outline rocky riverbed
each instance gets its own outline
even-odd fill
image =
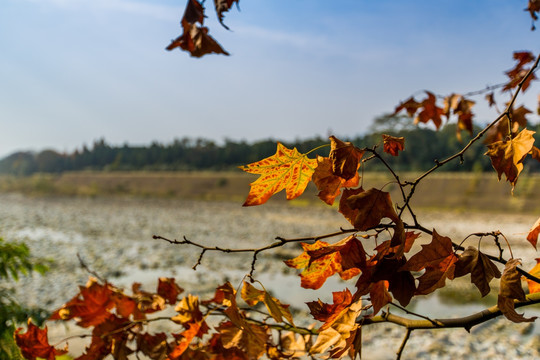
[[[167,200],[163,199],[26,197],[14,194],[0,194],[0,235],[7,240],[26,241],[34,255],[53,260],[50,271],[45,277],[35,276],[21,279],[16,285],[17,296],[28,304],[54,310],[76,293],[77,285],[86,283],[89,273],[80,266],[77,254],[94,270],[114,283],[129,287],[133,281],[153,289],[159,276],[174,276],[185,290],[205,297],[226,280],[238,285],[251,266],[251,255],[237,255],[207,252],[196,272],[191,269],[201,253],[193,247],[174,245],[151,239],[153,235],[179,239],[184,236],[198,243],[234,248],[259,247],[273,242],[276,236],[295,238],[329,233],[350,226],[336,210],[328,207],[285,205],[281,203],[269,204],[261,207],[243,208],[238,203]],[[540,331],[532,324],[513,324],[503,319],[497,319],[473,328],[471,335],[462,329],[412,332],[403,359],[448,359],[464,358],[487,359],[532,359],[540,357]],[[522,215],[466,213],[445,213],[431,210],[419,212],[419,221],[428,228],[436,228],[439,233],[460,242],[470,233],[500,230],[509,239],[515,257],[524,258],[524,268],[531,268],[537,255],[525,240],[526,233],[539,214]],[[259,254],[254,275],[283,302],[295,304],[301,318],[308,309],[301,303],[319,298],[330,302],[331,292],[355,285],[332,279],[318,293],[300,288],[296,272],[286,267],[281,260],[293,257],[299,253],[297,244],[271,252]],[[404,328],[386,325],[367,326],[363,331],[363,359],[393,359],[405,333]],[[412,304],[414,310],[441,317],[462,316],[494,304],[489,299],[482,305],[477,294],[472,294],[473,303],[464,307],[461,296],[432,296]],[[455,282],[456,291],[475,291],[465,278]],[[487,238],[480,243],[484,251],[495,250]],[[478,245],[478,237],[465,240],[473,245]],[[526,309],[527,315],[538,314],[538,310]],[[429,242],[430,238],[423,238],[418,244]]]

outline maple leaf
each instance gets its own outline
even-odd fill
[[[247,282],[245,280],[241,291],[241,295],[244,300],[248,305],[253,306],[259,302],[263,302],[273,319],[277,322],[282,322],[284,317],[290,324],[294,325],[293,319],[289,309],[289,305],[282,304],[279,300],[271,296],[268,292],[264,290],[260,290],[256,288]]]
[[[398,152],[404,150],[404,141],[405,141],[404,137],[394,137],[389,135],[383,134],[382,133],[383,143],[383,148],[384,152],[388,153],[394,156],[398,156]]]
[[[388,291],[389,283],[385,280],[382,280],[375,282],[371,285],[370,290],[370,298],[373,308],[373,312],[372,316],[376,315],[383,307],[392,301],[392,297]]]
[[[535,146],[534,145],[529,153],[533,159],[540,162],[540,149]]]
[[[530,294],[540,292],[540,285],[538,282],[525,278],[526,282],[527,280],[529,292]],[[535,259],[537,263],[528,273],[536,277],[540,277],[540,258]]]
[[[315,261],[311,261],[311,256],[307,253],[330,245],[327,242],[318,241],[313,244],[301,243],[304,252],[297,257],[296,258],[284,261],[287,266],[299,269],[304,269],[300,275],[301,279],[301,285],[303,288],[318,289],[323,285],[327,278],[342,270],[341,263],[341,254],[338,252],[333,252],[319,258]]]
[[[323,330],[328,328],[342,315],[344,311],[348,311],[349,307],[353,301],[352,295],[348,289],[346,289],[340,292],[333,292],[333,304],[328,304],[324,303],[320,300],[306,303],[308,306],[312,315],[315,319],[324,323],[319,330]]]
[[[359,301],[349,305],[347,311],[342,312],[341,316],[335,320],[331,326],[323,330],[318,334],[315,342],[310,350],[310,354],[324,353],[330,346],[337,352],[344,353],[353,343],[353,341],[356,337],[356,332],[359,326],[356,322],[356,319],[362,309],[361,301]]]
[[[137,306],[139,310],[143,313],[151,313],[159,311],[165,309],[165,299],[157,294],[150,293],[145,291],[141,290],[141,283],[133,283],[132,286],[133,295],[133,299],[137,302]]]
[[[504,173],[507,179],[512,185],[512,190],[515,186],[519,175],[523,168],[523,164],[522,163],[525,157],[531,150],[534,143],[533,134],[536,132],[525,129],[523,129],[516,137],[507,141],[498,141],[487,146],[489,150],[485,154],[491,158],[492,165],[497,172],[499,180],[501,179],[501,175]]]
[[[137,349],[145,355],[152,359],[166,359],[168,351],[167,335],[164,333],[151,334],[147,333],[141,333],[143,334],[138,334],[136,339],[137,343]]]
[[[326,256],[337,252],[340,256],[340,264],[341,268],[338,272],[340,276],[343,280],[348,280],[357,275],[361,272],[361,269],[365,268],[367,254],[366,253],[361,242],[353,235],[351,235],[334,244],[319,248],[319,249],[306,251],[310,257],[310,264]]]
[[[514,52],[513,56],[514,60],[517,60],[515,67],[507,71],[506,74],[509,78],[509,82],[503,87],[502,91],[508,91],[518,86],[524,78],[530,69],[523,68],[523,66],[535,60],[535,58],[533,54],[527,51],[522,51],[520,52]],[[522,85],[522,90],[525,92],[530,85],[531,81],[536,79],[535,75],[533,72]]]
[[[332,171],[334,175],[341,177],[346,180],[353,179],[356,175],[360,165],[360,161],[364,153],[364,150],[359,149],[350,142],[344,142],[338,139],[334,136],[330,136],[331,145],[330,158],[332,161]]]
[[[487,94],[486,94],[485,98],[488,102],[488,106],[491,107],[496,105],[496,100],[495,102],[494,94],[495,93],[491,92]]]
[[[388,192],[381,191],[375,188],[368,189],[370,190],[360,192],[356,195],[351,195],[347,197],[346,201],[349,208],[353,210],[359,210],[355,218],[353,224],[357,230],[365,231],[375,226],[379,225],[383,218],[388,218],[397,223],[401,221],[394,209]]]
[[[236,3],[238,7],[239,0],[214,0],[215,9],[218,16],[219,21],[224,28],[229,29],[223,22],[224,17],[224,13],[229,11],[235,2]]]
[[[338,211],[353,225],[356,218],[360,211],[357,209],[352,209],[349,205],[347,199],[352,196],[360,194],[365,191],[361,187],[356,189],[344,189],[342,196],[340,200]]]
[[[501,274],[496,265],[483,253],[476,248],[470,246],[459,256],[459,260],[455,264],[454,276],[457,277],[465,276],[467,274],[471,274],[471,283],[475,284],[484,298],[490,291],[489,282],[494,278],[500,278]]]
[[[426,269],[425,273],[418,278],[419,284],[416,293],[424,295],[428,294],[439,288],[444,286],[447,278],[451,280],[454,278],[455,263],[459,260],[455,254],[454,255],[452,242],[450,238],[439,235],[434,228],[432,236],[432,241],[426,245],[422,245],[422,249],[408,260],[406,264],[399,270],[418,271]]]
[[[185,324],[186,330],[179,334],[174,336],[177,338],[178,342],[176,345],[168,355],[170,360],[179,360],[181,355],[185,352],[192,340],[197,336],[202,335],[201,332],[203,333],[206,332],[207,326],[203,320],[202,322],[192,322]]]
[[[201,57],[207,54],[213,53],[218,54],[229,55],[229,53],[223,49],[219,43],[215,39],[208,35],[208,27],[200,27],[194,24],[192,24],[185,29],[182,35],[171,41],[171,43],[166,48],[166,50],[172,50],[178,47],[189,52],[192,57]]]
[[[95,278],[91,278],[85,287],[80,286],[80,292],[72,299],[58,310],[53,313],[50,318],[52,320],[67,320],[75,318],[78,319],[77,324],[82,327],[88,327],[97,325],[111,318],[112,314],[109,312],[115,305],[113,297],[113,292],[108,283],[104,285],[99,284]]]
[[[14,335],[16,343],[25,359],[34,360],[39,357],[40,358],[48,360],[54,360],[57,355],[62,355],[67,353],[67,349],[61,350],[55,348],[48,343],[48,330],[46,326],[42,329],[32,323],[31,319],[28,319],[28,326],[26,332],[22,335],[22,328],[17,328]]]
[[[415,124],[422,123],[427,123],[431,120],[437,128],[438,130],[442,124],[441,116],[444,114],[444,110],[436,105],[436,98],[434,94],[426,90],[427,98],[421,102],[421,110],[415,118]]]
[[[183,289],[177,285],[174,278],[170,278],[160,277],[158,282],[157,293],[158,295],[165,299],[166,303],[173,305],[177,302],[178,295],[183,292]]]
[[[405,101],[400,103],[395,109],[394,114],[400,113],[399,112],[403,109],[405,109],[409,116],[413,117],[417,111],[421,106],[421,103],[416,102],[414,98],[412,97],[411,97]]]
[[[182,298],[180,302],[176,305],[175,310],[178,314],[171,318],[172,321],[183,324],[201,322],[203,318],[203,314],[199,309],[199,301],[198,297],[190,294],[186,297]]]
[[[310,159],[304,154],[299,153],[296,148],[290,150],[280,143],[278,143],[276,153],[272,156],[251,164],[240,167],[244,171],[254,174],[260,174],[260,177],[254,182],[250,184],[251,188],[247,198],[243,206],[259,205],[264,203],[274,194],[285,188],[288,200],[294,199],[302,194],[307,186],[317,165],[316,159]]]
[[[318,164],[312,176],[312,180],[319,190],[318,197],[323,201],[329,205],[333,204],[336,198],[341,192],[341,188],[354,187],[358,186],[360,178],[358,172],[355,172],[355,176],[347,181],[341,177],[334,175],[332,171],[332,162],[330,158],[318,156],[317,161]]]
[[[405,236],[406,236],[405,242],[403,247],[397,246],[391,246],[391,240],[384,241],[375,248],[377,252],[377,260],[380,260],[384,257],[391,257],[400,258],[404,253],[408,253],[411,249],[413,245],[415,240],[420,236],[420,233],[410,232],[406,232]]]
[[[231,322],[224,322],[215,329],[221,334],[221,340],[224,347],[228,349],[236,347],[246,353],[249,359],[259,359],[264,353],[266,348],[266,344],[269,337],[267,327],[246,323],[241,329]]]
[[[537,248],[537,244],[538,236],[540,233],[540,217],[533,225],[529,231],[529,232],[526,239],[535,247],[535,250]]]
[[[521,285],[521,276],[516,267],[522,264],[518,259],[511,259],[506,263],[500,282],[500,287],[497,305],[505,317],[514,322],[533,322],[537,317],[525,318],[522,314],[518,314],[515,310],[514,301],[517,300],[523,301],[526,299],[525,294]]]

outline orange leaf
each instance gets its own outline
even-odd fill
[[[383,146],[384,152],[388,153],[394,156],[398,156],[398,152],[404,150],[404,141],[405,141],[404,137],[394,137],[389,135],[383,134],[382,133],[383,142]]]
[[[333,292],[333,304],[328,304],[324,303],[320,300],[306,303],[310,309],[311,314],[315,319],[324,323],[319,330],[323,330],[328,328],[342,315],[344,311],[347,311],[353,299],[352,295],[348,289],[346,289],[340,292]]]
[[[260,177],[254,182],[250,184],[251,188],[248,196],[244,204],[246,206],[259,205],[265,203],[272,195],[286,188],[287,199],[290,200],[300,196],[304,191],[309,182],[317,164],[316,160],[307,158],[307,156],[298,152],[296,148],[292,150],[288,149],[280,143],[278,143],[276,153],[272,156],[240,168],[249,173],[260,174]]]
[[[343,214],[343,215],[350,223],[354,225],[354,222],[359,212],[359,209],[352,209],[349,205],[347,199],[353,195],[357,195],[365,191],[361,187],[356,189],[344,189],[344,190],[339,203],[339,212]]]
[[[416,112],[421,106],[421,104],[415,101],[413,97],[411,97],[405,101],[400,103],[395,109],[394,115],[395,114],[399,113],[402,109],[405,109],[409,116],[412,117],[414,116]]]
[[[301,279],[301,285],[303,288],[318,289],[323,285],[327,278],[342,270],[341,263],[341,254],[338,252],[333,252],[329,254],[312,261],[309,252],[328,246],[328,243],[322,241],[318,241],[313,244],[303,243],[301,244],[304,250],[304,252],[296,258],[284,261],[286,265],[297,269],[304,269],[300,275]]]
[[[48,360],[54,360],[57,355],[62,355],[68,352],[65,350],[60,350],[56,349],[48,343],[47,327],[41,329],[32,323],[29,318],[27,331],[23,334],[21,334],[22,328],[18,328],[15,332],[15,341],[25,359],[34,360],[38,357]]]
[[[355,176],[347,181],[341,177],[334,175],[332,171],[332,162],[330,158],[318,156],[317,160],[318,164],[312,176],[312,180],[319,190],[318,197],[329,205],[333,204],[335,199],[341,192],[341,188],[348,187],[354,187],[358,186],[360,178],[358,172],[355,172]]]
[[[179,313],[170,319],[173,321],[181,324],[201,322],[203,318],[203,315],[199,308],[199,302],[198,297],[190,294],[186,297],[182,298],[176,306],[175,311]]]
[[[231,322],[226,322],[219,325],[216,330],[220,332],[223,345],[226,349],[237,348],[243,351],[247,354],[249,359],[258,359],[264,354],[266,347],[267,340],[269,336],[266,327],[252,324],[246,322],[241,329]]]
[[[537,282],[526,278],[526,280],[528,284],[529,292],[530,294],[540,292],[540,284]],[[540,277],[540,258],[535,259],[537,263],[528,273],[536,277]]]
[[[529,231],[528,236],[527,234],[527,239],[535,248],[536,249],[537,248],[537,244],[538,236],[540,233],[540,217],[534,224]]]
[[[334,136],[330,136],[331,144],[330,158],[332,161],[332,170],[333,174],[347,180],[354,178],[357,173],[364,151],[357,148],[350,142],[344,142],[338,139]]]
[[[397,214],[393,208],[389,193],[373,188],[355,195],[349,196],[346,200],[348,207],[353,210],[359,210],[354,220],[353,224],[355,228],[361,231],[365,231],[379,224],[383,218],[389,218],[395,222],[400,221]]]
[[[112,315],[109,311],[115,306],[114,300],[112,296],[113,292],[108,284],[102,285],[98,283],[96,279],[91,278],[85,287],[80,286],[80,293],[58,310],[53,313],[50,318],[52,320],[67,320],[77,318],[78,320],[77,325],[84,327],[88,327],[97,325],[109,319]]]
[[[532,149],[534,142],[533,134],[536,132],[523,129],[516,137],[507,141],[498,141],[487,146],[489,150],[485,154],[491,158],[492,165],[497,172],[499,180],[501,179],[501,175],[504,173],[507,179],[512,185],[512,190],[515,186],[519,175],[523,168],[523,164],[522,163],[525,157]]]

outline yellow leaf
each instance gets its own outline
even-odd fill
[[[284,189],[286,190],[287,199],[290,200],[300,196],[306,188],[317,165],[316,159],[309,159],[305,154],[301,154],[296,148],[290,150],[280,143],[278,143],[276,153],[272,156],[251,164],[240,167],[244,171],[254,174],[260,174],[260,177],[254,182],[250,184],[251,188],[247,198],[243,206],[247,206],[260,205],[266,202],[271,196]]]

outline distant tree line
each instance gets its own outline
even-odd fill
[[[154,142],[149,146],[133,146],[126,144],[122,146],[111,146],[103,139],[95,141],[89,149],[86,145],[72,153],[62,153],[52,150],[46,150],[39,152],[17,152],[8,156],[0,161],[0,174],[8,174],[22,176],[38,173],[61,173],[67,171],[131,171],[138,170],[157,171],[230,170],[240,165],[250,163],[274,154],[276,150],[276,139],[270,139],[254,142],[226,140],[220,145],[211,140],[200,138],[183,138],[174,140],[170,145]],[[388,156],[387,160],[394,169],[400,171],[424,171],[433,166],[435,159],[443,160],[446,156],[456,153],[470,138],[463,132],[461,141],[455,136],[456,124],[448,124],[438,131],[414,125],[412,119],[400,116],[381,116],[375,120],[367,134],[348,139],[361,148],[376,143],[382,144],[381,134],[406,137],[405,150],[398,159]],[[489,171],[491,167],[488,156],[483,156],[487,148],[478,141],[465,155],[463,163],[453,163],[446,166],[447,171]],[[295,147],[301,152],[306,152],[328,142],[326,138],[316,137],[292,142],[282,141],[288,147]],[[366,171],[378,171],[383,170],[379,162],[369,162],[366,166]],[[529,162],[527,171],[539,171],[540,166],[539,162]],[[328,149],[322,149],[320,154],[327,153]],[[540,132],[540,125],[536,125],[536,131]],[[310,155],[315,156],[317,151]]]

